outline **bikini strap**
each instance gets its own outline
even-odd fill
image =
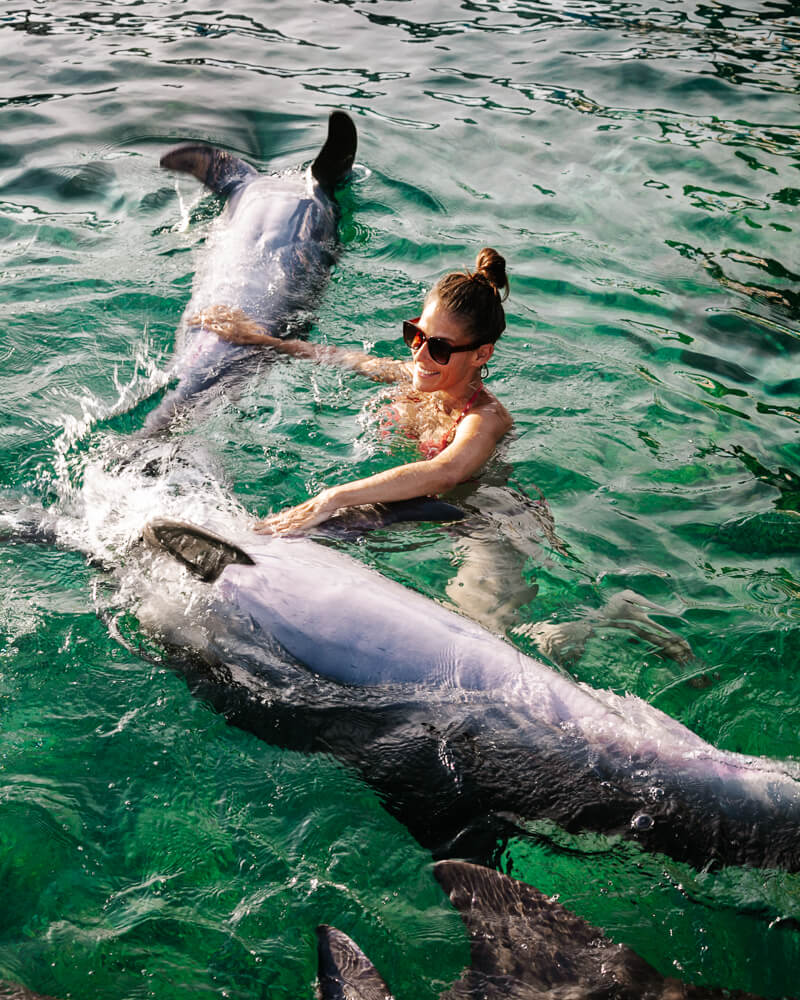
[[[455,422],[456,426],[471,409],[480,394],[482,390],[482,386],[479,386],[470,398],[457,418]]]
[[[442,439],[441,445],[436,449],[435,454],[439,453],[445,449],[451,441],[455,433],[456,428],[463,418],[471,409],[483,388],[478,387],[466,404],[456,419],[452,427],[446,433]]]

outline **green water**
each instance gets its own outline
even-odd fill
[[[469,264],[484,243],[505,253],[512,277],[507,329],[492,364],[490,385],[514,414],[517,428],[488,475],[485,532],[518,567],[503,581],[518,622],[587,619],[625,587],[667,608],[658,619],[689,642],[695,655],[679,666],[618,629],[597,633],[572,669],[580,680],[643,696],[721,748],[784,758],[800,756],[799,376],[800,24],[797,5],[783,2],[544,3],[363,0],[232,4],[36,1],[0,14],[2,140],[0,144],[1,487],[68,514],[86,496],[107,556],[123,555],[130,520],[111,531],[118,506],[137,506],[96,472],[124,435],[142,425],[142,401],[160,382],[216,202],[158,170],[159,154],[186,137],[220,143],[266,169],[287,169],[315,155],[330,108],[348,109],[360,130],[358,181],[343,195],[342,251],[311,336],[402,357],[398,326],[441,272]],[[189,693],[181,677],[135,653],[136,619],[110,628],[106,612],[116,601],[108,576],[76,552],[18,543],[0,548],[0,975],[57,997],[312,997],[315,924],[332,921],[357,939],[402,998],[435,998],[468,958],[461,923],[431,878],[430,858],[386,812],[372,791],[332,759],[288,753],[231,728]],[[800,968],[800,879],[742,868],[705,874],[602,838],[575,838],[535,825],[505,852],[505,868],[559,898],[669,974],[775,997],[797,994]],[[376,388],[355,376],[283,362],[219,401],[178,433],[246,509],[259,514],[408,457],[379,439],[370,420]],[[431,527],[383,532],[350,547],[358,558],[446,603],[468,552],[463,536]],[[533,548],[529,528],[502,505],[506,490],[547,496],[562,546]]]

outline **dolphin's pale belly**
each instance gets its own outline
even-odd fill
[[[253,350],[245,345],[238,345],[222,340],[213,333],[199,329],[194,331],[190,341],[175,363],[173,373],[179,380],[183,396],[190,396],[218,380],[220,376],[238,362],[251,356]]]
[[[214,226],[202,264],[194,283],[192,297],[186,311],[187,316],[217,304],[237,306],[254,319],[265,324],[273,335],[280,336],[293,311],[310,309],[315,305],[333,258],[336,233],[336,219],[332,204],[320,194],[309,191],[307,181],[298,175],[285,178],[259,178],[247,185],[229,202],[223,215]]]
[[[249,620],[251,627],[278,641],[295,658],[320,675],[342,683],[361,687],[392,684],[423,685],[469,691],[503,690],[509,697],[518,692],[520,698],[537,698],[539,713],[555,725],[570,715],[570,709],[560,701],[577,690],[571,682],[562,683],[552,671],[476,625],[396,583],[383,579],[340,553],[309,542],[276,540],[255,567],[228,566],[219,584],[221,618],[225,607],[233,606]]]
[[[713,777],[752,786],[756,795],[766,791],[765,780],[775,781],[800,809],[800,785],[780,764],[718,750],[678,722],[639,698],[594,690],[525,655],[505,641],[429,599],[375,573],[343,553],[306,540],[273,539],[258,548],[255,567],[230,565],[218,583],[217,612],[229,622],[227,610],[233,607],[248,621],[248,628],[278,641],[289,654],[322,676],[348,685],[367,686],[404,684],[463,692],[479,691],[580,738],[604,753],[613,744],[615,753],[680,769],[688,777]]]
[[[357,768],[421,842],[447,854],[488,829],[490,853],[500,816],[553,821],[568,830],[597,830],[634,839],[653,850],[696,864],[747,864],[800,871],[800,776],[797,765],[719,750],[642,699],[589,689],[431,600],[379,575],[340,551],[308,540],[266,537],[247,532],[230,538],[254,563],[229,563],[204,595],[202,612],[196,602],[163,622],[162,635],[171,646],[191,646],[201,656],[183,662],[194,689],[238,725],[270,741],[293,749],[329,751]],[[165,617],[168,602],[159,599],[152,606]]]
[[[282,177],[258,177],[242,185],[229,200],[222,215],[213,227],[184,317],[172,371],[179,384],[147,419],[147,430],[152,433],[169,424],[176,412],[226,374],[264,352],[258,346],[230,344],[190,321],[204,310],[219,305],[241,309],[274,336],[296,335],[305,329],[316,306],[333,262],[336,242],[336,213],[334,204],[307,175],[296,174]]]

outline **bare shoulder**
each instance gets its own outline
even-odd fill
[[[494,394],[485,388],[472,412],[480,417],[486,428],[495,434],[498,440],[513,427],[513,420],[510,413]]]

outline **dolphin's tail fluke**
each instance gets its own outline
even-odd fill
[[[143,533],[144,541],[153,548],[164,550],[184,565],[191,572],[205,582],[214,582],[229,564],[236,563],[246,565],[254,565],[252,558],[236,545],[211,532],[188,523],[169,519],[156,519],[147,524]]]
[[[332,196],[336,188],[347,180],[354,162],[357,146],[357,134],[355,125],[349,115],[342,111],[333,111],[329,118],[327,139],[311,166],[312,175],[328,195]]]
[[[227,152],[211,146],[197,145],[186,145],[174,149],[162,156],[160,164],[163,168],[191,174],[216,193],[224,197],[228,196],[236,187],[257,175],[255,169],[237,157]]]
[[[321,1000],[392,1000],[390,991],[372,963],[348,936],[334,927],[322,925],[317,928],[318,948],[318,977]]]

